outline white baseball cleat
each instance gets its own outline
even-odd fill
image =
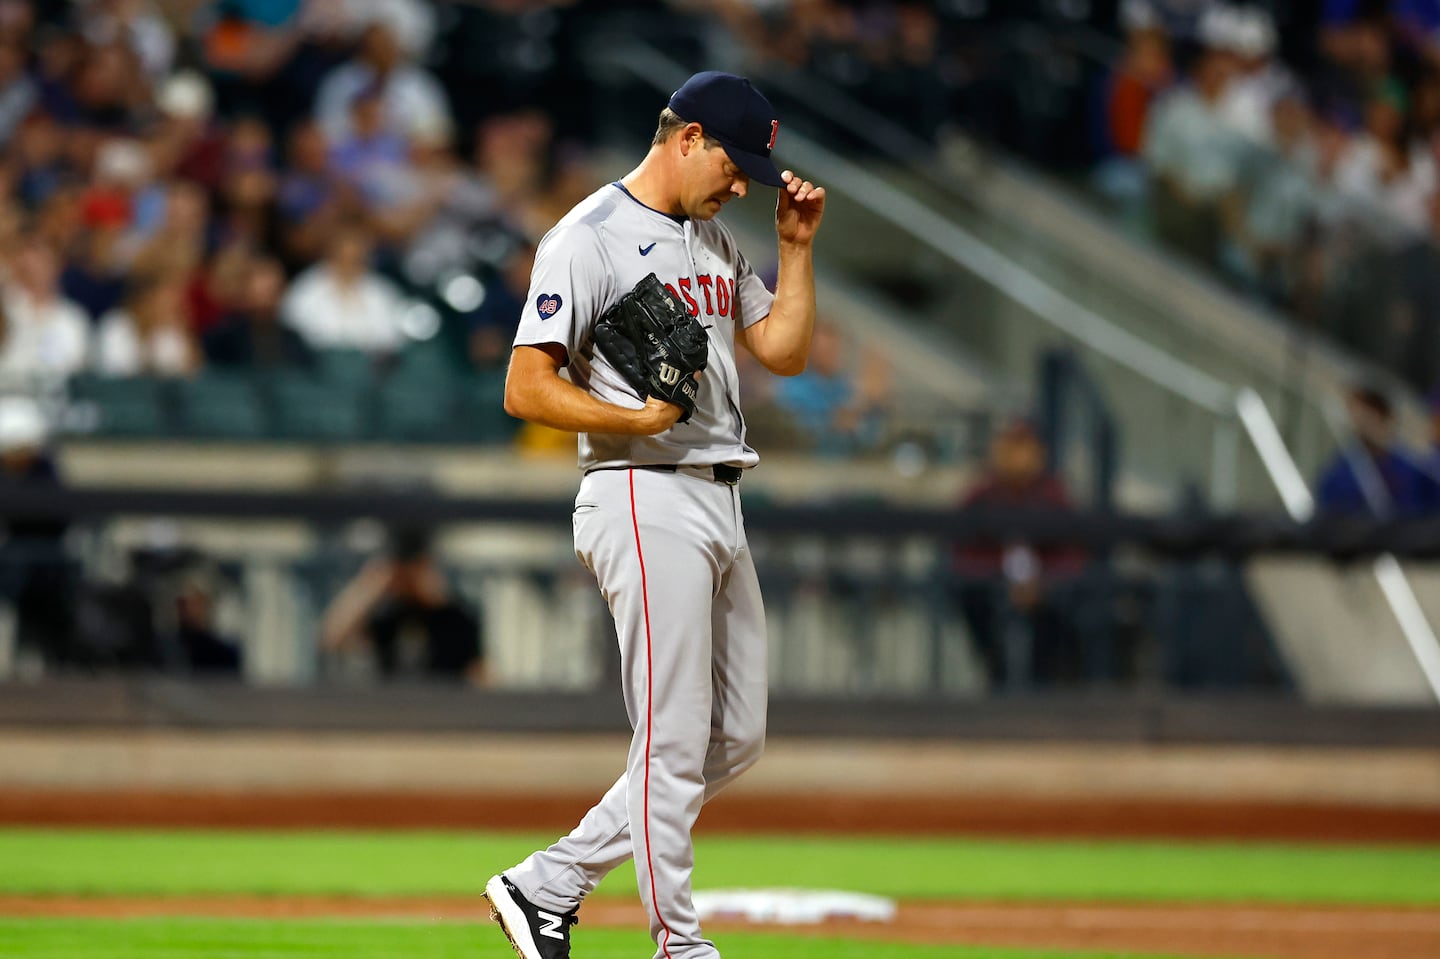
[[[579,922],[575,911],[559,914],[536,907],[523,897],[503,873],[492,877],[487,883],[484,894],[491,906],[491,918],[499,924],[521,959],[570,959],[570,927]]]

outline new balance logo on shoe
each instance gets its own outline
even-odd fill
[[[562,926],[565,920],[560,916],[550,913],[537,910],[536,916],[542,923],[539,933],[544,936],[564,941],[565,937]]]
[[[485,897],[490,901],[492,918],[498,922],[520,959],[570,959],[570,928],[579,922],[575,912],[559,914],[544,910],[527,901],[515,885],[502,873],[491,878],[485,886]]]

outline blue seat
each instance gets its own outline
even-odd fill
[[[321,350],[317,354],[317,363],[319,377],[329,383],[348,389],[358,389],[368,387],[375,377],[375,360],[368,354],[360,350],[344,349]]]
[[[266,437],[271,429],[256,380],[252,376],[238,373],[207,373],[195,379],[176,383],[176,411],[180,432],[189,437],[225,439],[258,439]]]
[[[286,372],[276,374],[270,378],[267,390],[275,426],[275,435],[284,439],[315,442],[354,442],[368,438],[370,405],[367,391],[316,379],[306,374]]]
[[[468,440],[484,443],[510,443],[521,426],[521,422],[504,411],[505,373],[497,371],[473,372],[463,379],[459,387],[459,409],[461,435]]]
[[[72,407],[78,415],[74,417],[84,430],[103,437],[157,437],[167,435],[170,431],[167,409],[167,382],[148,377],[114,378],[83,374],[70,378],[68,391]]]
[[[379,393],[376,413],[379,438],[397,442],[442,442],[463,437],[456,401],[456,393],[452,379],[442,377],[425,384],[403,380],[387,382]]]

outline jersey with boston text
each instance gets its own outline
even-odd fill
[[[689,420],[653,437],[592,433],[579,435],[579,464],[582,469],[652,465],[755,465],[759,455],[747,445],[740,407],[734,333],[768,316],[774,298],[739,251],[729,231],[719,221],[672,217],[642,204],[617,183],[608,184],[580,203],[546,234],[538,248],[528,296],[515,339],[515,346],[561,345],[566,351],[570,380],[601,400],[635,410],[645,404],[623,377],[593,345],[595,320],[648,274],[653,272],[707,329],[710,356],[699,386],[696,411]]]

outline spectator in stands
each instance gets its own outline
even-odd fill
[[[383,198],[385,190],[409,162],[409,144],[406,134],[387,127],[383,113],[382,89],[372,85],[357,92],[350,104],[351,122],[343,132],[330,137],[329,166],[355,190],[369,209]]]
[[[216,73],[243,75],[260,80],[280,67],[302,35],[300,20],[306,0],[230,0],[215,11],[215,19],[204,25],[202,40],[207,65]]]
[[[286,280],[282,265],[273,258],[264,257],[249,261],[241,306],[217,326],[206,333],[203,341],[205,357],[213,366],[264,370],[269,369],[307,367],[314,362],[313,354],[297,332],[280,322],[280,306]]]
[[[1412,140],[1406,119],[1406,93],[1397,81],[1384,84],[1366,107],[1365,134],[1351,145],[1337,172],[1336,185],[1342,192],[1364,206],[1363,210],[1379,210],[1388,222],[1373,224],[1385,235],[1407,240],[1419,239],[1429,230],[1429,204],[1437,189],[1436,161],[1425,145]]]
[[[209,22],[202,20],[201,53],[223,113],[259,110],[278,132],[287,129],[310,110],[317,89],[326,72],[342,61],[348,50],[348,41],[337,13],[338,4],[324,0],[229,0],[211,5]]]
[[[1219,0],[1121,0],[1120,7],[1121,22],[1129,29],[1158,29],[1179,42],[1192,47],[1201,40],[1202,26],[1208,15],[1221,5]]]
[[[940,25],[933,3],[899,2],[855,6],[855,10],[833,3],[818,15],[826,22],[819,30],[800,28],[811,34],[808,53],[811,68],[870,108],[933,142],[947,118],[949,87],[945,73],[940,69]]]
[[[358,191],[345,182],[329,161],[329,148],[318,125],[306,119],[290,132],[287,148],[287,165],[280,184],[277,201],[282,252],[288,262],[296,266],[312,262],[323,253],[325,243],[340,224],[363,213]]]
[[[406,242],[403,259],[406,276],[415,284],[431,284],[444,275],[472,270],[477,247],[506,239],[510,232],[504,225],[505,213],[492,186],[472,168],[461,163],[451,148],[449,131],[416,129],[411,140],[412,164],[402,172],[390,210],[383,207],[376,214],[381,230],[388,230],[396,242]]]
[[[1440,66],[1424,70],[1411,90],[1410,111],[1409,118],[1417,141],[1427,150],[1433,162],[1440,163]]]
[[[162,643],[183,659],[183,665],[193,673],[204,675],[234,675],[240,672],[242,664],[241,644],[235,639],[221,634],[215,620],[214,573],[208,570],[198,569],[185,574],[174,596],[173,634],[162,638]]]
[[[222,125],[214,121],[214,93],[208,80],[196,71],[182,70],[168,77],[157,92],[158,120],[147,138],[147,146],[158,176],[164,179],[179,179],[198,184],[208,190],[217,189],[224,171],[225,133]]]
[[[1173,82],[1174,70],[1169,39],[1163,31],[1152,25],[1128,30],[1125,52],[1105,88],[1103,146],[1104,158],[1095,171],[1094,181],[1099,191],[1119,205],[1129,218],[1133,218],[1145,193],[1145,173],[1140,161],[1142,138],[1153,103]]]
[[[1311,132],[1311,113],[1298,91],[1291,91],[1281,95],[1271,109],[1270,144],[1274,157],[1253,166],[1238,230],[1230,253],[1231,267],[1246,288],[1277,305],[1293,303],[1303,263],[1304,247],[1318,213],[1319,151]]]
[[[102,143],[95,156],[94,181],[86,191],[83,201],[84,219],[91,225],[123,227],[122,254],[129,261],[164,228],[170,203],[170,191],[165,184],[155,181],[148,153],[140,141],[127,138],[115,138]],[[169,245],[161,244],[164,249],[172,249]]]
[[[1318,479],[1317,508],[1321,514],[1385,517],[1412,515],[1424,509],[1425,476],[1418,466],[1418,458],[1400,447],[1395,438],[1395,416],[1389,397],[1379,389],[1358,385],[1347,392],[1346,403],[1353,431],[1353,442],[1343,447]]]
[[[1312,79],[1319,104],[1324,111],[1336,115],[1346,127],[1360,126],[1365,105],[1394,74],[1394,58],[1392,48],[1388,3],[1383,0],[1327,0],[1322,23],[1320,48],[1325,58],[1325,65]]]
[[[845,339],[839,329],[828,323],[820,322],[815,325],[808,365],[802,373],[779,380],[775,386],[774,398],[811,440],[815,452],[828,456],[850,456],[874,448],[883,434],[884,418],[889,399],[888,365],[874,353],[867,353],[866,376],[854,378],[847,363]]]
[[[24,119],[29,114],[39,98],[39,88],[26,69],[26,53],[23,47],[14,42],[0,42],[0,147],[7,147]]]
[[[1253,145],[1271,144],[1273,111],[1278,99],[1296,89],[1295,77],[1274,57],[1278,38],[1270,13],[1255,7],[1232,9],[1221,20],[1219,45],[1234,58],[1235,75],[1227,86],[1219,108],[1222,119],[1230,129]]]
[[[1417,464],[1422,475],[1419,511],[1430,517],[1440,516],[1440,386],[1436,386],[1426,397],[1426,410],[1429,421],[1429,445],[1419,458]]]
[[[340,592],[325,611],[322,626],[322,647],[333,652],[364,640],[372,647],[382,674],[390,678],[421,675],[456,678],[481,686],[486,680],[481,621],[468,605],[455,596],[423,530],[398,530],[393,533],[388,555],[371,560]]]
[[[82,370],[89,362],[90,322],[82,308],[62,295],[59,288],[59,262],[55,251],[38,237],[32,236],[19,249],[11,266],[11,274],[4,288],[5,335],[0,345],[0,374],[24,377],[65,377]]]
[[[1206,50],[1197,61],[1189,83],[1168,93],[1151,113],[1144,137],[1143,155],[1150,174],[1155,227],[1162,240],[1207,264],[1218,265],[1222,242],[1227,233],[1227,218],[1232,217],[1239,177],[1240,141],[1225,123],[1219,109],[1232,74],[1232,59],[1222,51]]]
[[[210,244],[210,222],[209,199],[205,191],[197,184],[181,181],[163,187],[159,201],[162,207],[159,221],[145,231],[145,236],[133,237],[137,242],[131,265],[134,272],[146,276],[164,273],[195,275],[201,267]]]
[[[148,104],[149,87],[131,50],[119,43],[95,47],[87,47],[73,78],[58,91],[60,95],[52,107],[63,124],[92,135],[128,135],[136,129]]]
[[[78,253],[68,261],[62,273],[60,282],[63,294],[84,309],[90,319],[96,319],[119,305],[125,294],[126,278],[126,265],[122,256],[121,227],[100,223],[90,226],[80,240]]]
[[[25,214],[20,205],[11,198],[0,195],[0,293],[3,293],[4,276],[9,273],[22,245],[27,239]],[[0,181],[3,181],[3,173],[0,173]]]
[[[168,75],[174,59],[176,42],[170,25],[151,3],[140,0],[85,0],[74,5],[76,25],[87,42],[96,47],[119,44],[134,57],[148,81],[156,81]]]
[[[394,285],[370,269],[372,242],[370,233],[360,225],[353,224],[337,229],[329,243],[325,259],[298,275],[281,303],[283,320],[300,334],[310,348],[317,350],[352,349],[378,355],[394,353],[403,343],[399,319],[406,302]]]
[[[528,206],[525,217],[516,218],[515,225],[528,237],[543,236],[542,224],[557,222],[571,208],[599,188],[601,184],[591,166],[588,154],[584,148],[573,143],[557,143],[546,167],[548,175],[543,178],[543,189]]]
[[[65,557],[64,538],[69,524],[62,518],[16,518],[0,522],[0,595],[15,606],[18,646],[39,651],[47,662],[65,658],[72,639],[73,564]],[[0,496],[8,488],[59,488],[62,484],[60,469],[47,447],[48,428],[38,404],[28,396],[0,396]]]
[[[160,275],[138,280],[124,307],[112,311],[101,319],[96,333],[95,370],[102,375],[112,377],[155,376],[164,377],[186,377],[197,371],[202,363],[190,326],[185,297],[185,283],[182,277]]]
[[[371,220],[379,240],[391,250],[400,253],[410,252],[416,240],[435,222],[437,217],[450,203],[452,192],[462,183],[463,171],[450,146],[450,130],[439,126],[431,127],[422,122],[415,125],[406,143],[406,162],[384,169],[368,185],[367,197],[371,210]]]
[[[485,295],[478,308],[469,315],[469,351],[471,361],[477,369],[497,371],[506,367],[521,313],[528,294],[530,278],[536,251],[533,245],[526,243],[516,248],[506,259],[494,282],[487,284]]]
[[[41,108],[59,121],[69,122],[73,118],[75,110],[70,85],[86,54],[86,46],[80,37],[67,29],[54,25],[47,25],[34,32],[35,52],[33,67],[35,78],[41,92]]]
[[[1087,561],[1084,553],[1072,547],[1052,545],[1036,546],[1017,536],[998,541],[974,541],[956,546],[955,569],[961,578],[960,601],[973,635],[992,678],[1005,685],[1022,686],[1034,681],[1049,682],[1075,677],[1079,670],[1075,637],[1057,600],[1067,585],[1081,573]],[[1061,478],[1048,470],[1046,449],[1031,422],[1018,419],[999,430],[991,443],[988,467],[960,503],[962,509],[1070,511],[1071,499]]]
[[[474,169],[495,194],[497,202],[505,211],[507,218],[519,233],[536,240],[556,221],[541,207],[554,144],[554,128],[550,120],[541,110],[527,109],[488,118],[478,129],[474,151]]]
[[[196,270],[188,272],[187,305],[193,331],[202,336],[231,313],[239,308],[244,296],[244,288],[250,266],[257,254],[253,246],[244,239],[232,239],[220,247]]]
[[[1425,240],[1404,251],[1403,260],[1406,270],[1406,288],[1412,297],[1409,316],[1413,321],[1413,337],[1405,346],[1401,363],[1396,371],[1415,387],[1421,389],[1432,388],[1440,377],[1440,190],[1430,201],[1430,232]]]
[[[20,125],[13,142],[13,158],[18,198],[29,210],[38,208],[74,177],[74,168],[65,150],[66,140],[63,129],[49,114],[38,111],[31,113]]]
[[[64,185],[46,200],[30,219],[35,237],[51,246],[61,258],[62,269],[64,258],[69,252],[78,248],[85,229],[84,201],[82,191],[78,186]]]
[[[350,133],[354,119],[353,104],[362,91],[373,90],[379,101],[380,126],[385,132],[403,137],[408,135],[416,123],[453,126],[449,106],[442,87],[428,72],[409,60],[392,25],[378,18],[367,27],[362,38],[358,56],[329,74],[320,87],[316,103],[316,118],[332,143],[342,142]]]
[[[374,23],[380,22],[388,27],[405,58],[412,61],[422,58],[431,47],[437,27],[435,5],[428,0],[341,0],[333,14],[340,30],[352,38],[363,38],[364,31]],[[516,7],[516,12],[532,12],[540,4],[526,3]]]
[[[1397,0],[1394,13],[1396,30],[1400,39],[1417,54],[1434,64],[1440,65],[1440,3],[1435,0]]]
[[[25,48],[32,39],[35,26],[35,6],[32,0],[6,0],[0,7],[0,42],[18,43]]]
[[[271,153],[273,144],[269,129],[260,118],[251,116],[239,119],[233,124],[226,148],[224,174],[219,190],[220,208],[216,232],[228,242],[241,241],[253,247],[263,247],[271,242],[272,212],[278,188],[278,180]]]

